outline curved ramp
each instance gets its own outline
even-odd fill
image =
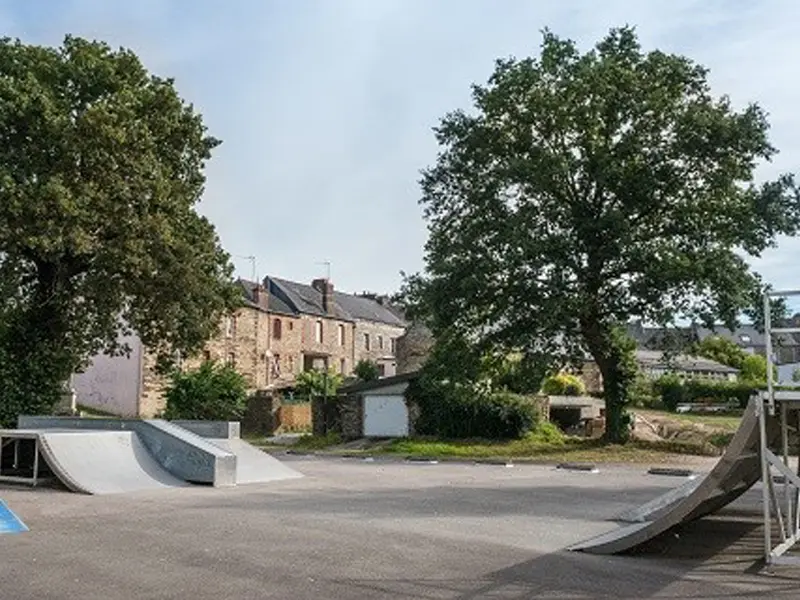
[[[273,456],[238,438],[213,438],[208,440],[215,445],[236,456],[236,484],[258,483],[300,478],[302,474],[281,462]]]
[[[188,486],[186,482],[176,478],[159,465],[145,447],[136,433],[129,431],[64,431],[41,430],[29,432],[37,435],[41,455],[56,477],[69,489],[74,492],[90,494],[108,494]]]
[[[630,524],[602,535],[572,546],[570,550],[602,554],[614,554],[629,550],[655,537],[677,525],[685,524],[714,512],[732,502],[753,486],[761,477],[759,425],[756,410],[758,400],[751,400],[745,410],[740,426],[724,454],[709,474],[704,479],[690,481],[642,506],[622,514],[616,519]],[[766,423],[768,445],[774,444],[780,437],[780,429],[777,419],[768,417]]]

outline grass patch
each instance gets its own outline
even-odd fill
[[[650,409],[635,409],[631,412],[639,413],[648,420],[654,419],[668,419],[677,422],[683,422],[689,424],[697,424],[724,431],[733,433],[737,430],[741,422],[742,412],[738,411],[733,414],[709,414],[675,413],[667,411],[658,411]]]
[[[305,435],[300,437],[292,446],[293,449],[310,450],[319,450],[335,446],[342,443],[342,439],[340,435],[336,433],[329,433],[323,436]]]

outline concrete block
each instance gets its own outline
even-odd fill
[[[241,437],[241,429],[240,422],[236,421],[214,421],[192,420],[171,420],[169,422],[204,438],[223,439],[237,439]]]

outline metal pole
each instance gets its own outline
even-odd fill
[[[34,440],[34,451],[33,474],[33,486],[35,487],[37,484],[39,468],[39,440],[37,436]]]
[[[771,324],[771,311],[770,296],[765,293],[764,300],[764,330],[766,351],[767,373],[767,387],[769,407],[771,415],[775,415],[773,370]]]
[[[762,503],[764,534],[764,554],[765,562],[769,565],[771,554],[771,522],[769,485],[771,475],[768,461],[766,453],[766,424],[765,422],[767,417],[764,400],[760,394],[751,401],[756,402],[755,409],[757,413],[759,424],[760,450],[760,457],[762,469]]]

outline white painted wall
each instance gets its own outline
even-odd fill
[[[408,410],[403,396],[371,395],[365,394],[363,398],[364,404],[364,436],[369,437],[407,437],[409,433]]]
[[[121,416],[133,417],[137,416],[140,384],[142,375],[141,370],[142,343],[136,335],[121,338],[121,342],[126,342],[133,348],[130,357],[110,357],[102,354],[94,357],[89,367],[82,373],[73,375],[72,384],[76,392],[78,403],[93,408]]]

